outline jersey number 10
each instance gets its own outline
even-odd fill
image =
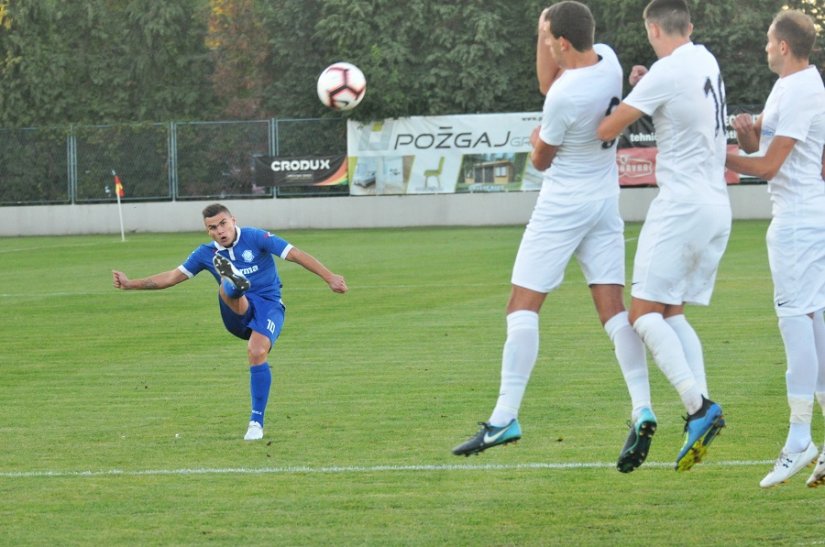
[[[720,131],[725,127],[725,105],[724,88],[721,74],[718,74],[717,85],[715,91],[710,78],[706,78],[704,89],[705,96],[711,95],[713,98],[715,110],[715,121],[716,125],[715,130],[715,136],[718,136]]]

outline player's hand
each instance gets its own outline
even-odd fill
[[[347,293],[348,289],[347,285],[343,276],[334,274],[328,282],[329,287],[333,292],[340,293]]]
[[[738,132],[748,133],[753,131],[753,115],[746,113],[741,113],[734,117],[731,123],[731,127]]]
[[[538,20],[538,31],[539,37],[543,37],[547,35],[547,30],[549,30],[549,23],[545,22],[545,17],[547,12],[549,11],[550,7],[546,7],[541,13]]]
[[[113,270],[112,272],[113,276],[113,286],[118,289],[126,289],[129,281],[128,277],[122,272]]]
[[[631,86],[635,86],[649,70],[645,66],[639,65],[634,65],[631,70],[629,77],[629,82]]]

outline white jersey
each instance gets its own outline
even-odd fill
[[[716,58],[703,46],[690,42],[679,47],[669,55],[656,61],[625,99],[625,103],[652,117],[655,128],[658,151],[656,161],[656,178],[662,198],[671,201],[702,204],[723,204],[729,201],[724,174],[727,140],[725,123],[726,115],[724,85]]]
[[[618,195],[619,190],[615,143],[604,143],[595,135],[599,123],[614,106],[618,104],[622,89],[622,70],[614,51],[604,44],[595,44],[593,49],[601,58],[596,64],[588,67],[566,70],[552,85],[545,98],[540,137],[547,144],[558,147],[555,157],[543,176],[543,193],[552,201],[558,203],[579,203]]]
[[[773,216],[777,217],[785,214],[798,215],[803,206],[810,210],[814,200],[819,201],[819,206],[813,207],[817,215],[822,215],[825,210],[825,183],[822,179],[822,153],[825,142],[825,89],[820,74],[813,65],[808,68],[777,80],[768,98],[761,118],[760,155],[765,155],[775,135],[793,138],[796,142],[790,153],[768,186],[773,204]]]

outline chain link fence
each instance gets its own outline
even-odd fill
[[[348,186],[274,188],[254,186],[255,157],[277,155],[346,154],[346,121],[342,119],[272,119],[256,121],[208,122],[174,122],[163,124],[142,124],[95,126],[72,126],[67,129],[39,128],[0,130],[0,206],[106,203],[116,200],[113,174],[117,172],[125,188],[124,201],[156,201],[285,197],[302,196],[348,195]]]

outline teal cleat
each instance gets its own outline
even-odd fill
[[[645,408],[640,411],[639,416],[635,422],[630,428],[628,437],[622,449],[617,462],[617,470],[623,473],[629,473],[642,465],[648,454],[652,439],[657,427],[657,420],[651,409]]]
[[[703,460],[708,446],[725,426],[725,422],[721,407],[712,401],[703,398],[703,406],[695,413],[687,417],[684,428],[685,436],[685,441],[677,457],[675,467],[676,471],[686,471],[692,468],[694,464],[699,463]]]
[[[453,449],[453,454],[459,456],[468,456],[479,453],[487,449],[495,446],[508,444],[516,441],[521,438],[521,429],[517,419],[513,419],[506,425],[502,427],[495,427],[485,422],[481,422],[482,428],[477,434],[462,444]]]

